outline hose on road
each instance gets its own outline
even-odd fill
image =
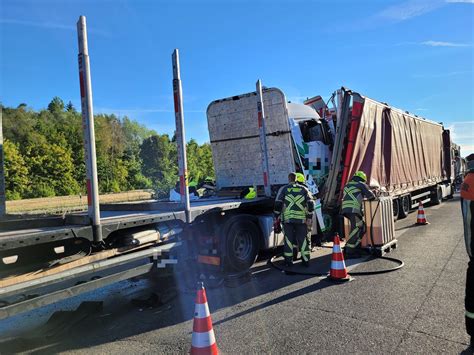
[[[389,268],[370,271],[348,272],[352,276],[363,276],[381,274],[395,271],[401,269],[404,265],[403,261],[395,258],[382,256],[378,256],[371,259],[371,260],[380,259],[386,260],[397,264],[396,266]],[[288,268],[285,268],[275,264],[275,259],[282,256],[282,254],[278,254],[269,259],[268,264],[269,264],[276,269],[283,271],[288,274],[295,275],[321,276],[328,276],[329,273],[322,273],[306,271],[300,271],[292,270]]]

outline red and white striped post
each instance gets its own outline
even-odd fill
[[[267,151],[266,135],[265,118],[265,113],[263,95],[262,89],[261,80],[258,80],[256,84],[257,98],[258,122],[260,142],[262,157],[263,178],[265,195],[269,198],[271,195],[271,189],[268,158]]]
[[[173,89],[175,113],[176,135],[177,148],[179,173],[181,202],[184,204],[185,210],[186,220],[189,224],[191,222],[190,209],[190,202],[188,184],[188,179],[187,162],[185,133],[183,107],[182,96],[182,88],[180,74],[179,54],[178,49],[175,49],[172,55],[173,75]]]
[[[84,145],[86,169],[87,196],[88,198],[88,214],[91,220],[93,228],[94,242],[102,242],[102,233],[100,220],[99,199],[97,170],[96,157],[93,107],[91,81],[90,72],[90,62],[88,52],[88,45],[86,24],[86,20],[85,16],[80,16],[77,25],[79,49],[78,57],[81,101],[82,123],[84,138]]]
[[[3,141],[3,127],[2,112],[0,109],[0,219],[6,216],[6,197],[5,176],[4,160]]]

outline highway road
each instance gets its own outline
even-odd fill
[[[467,260],[463,237],[459,198],[425,209],[429,226],[414,226],[416,212],[396,223],[398,248],[389,255],[404,260],[405,267],[395,272],[369,276],[356,276],[350,283],[338,284],[316,276],[286,275],[271,267],[263,259],[253,267],[250,281],[239,284],[206,289],[212,315],[217,344],[222,353],[441,353],[458,354],[467,349],[469,340],[464,328],[464,289]],[[195,293],[186,289],[183,274],[175,274],[174,281],[160,279],[127,281],[92,293],[5,320],[0,323],[0,354],[16,352],[104,354],[109,353],[125,354],[140,353],[188,353],[191,345],[192,323]],[[330,249],[321,248],[313,251],[311,271],[324,271],[328,269]],[[360,260],[348,263],[351,271],[373,270],[390,266],[385,260]],[[132,303],[130,299],[148,296],[151,291],[160,292],[163,302],[149,307]],[[81,303],[85,301],[100,301],[101,303]]]

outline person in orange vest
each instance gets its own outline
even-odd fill
[[[466,276],[465,303],[465,318],[466,330],[470,337],[470,345],[471,349],[474,349],[474,243],[472,239],[474,228],[474,154],[470,154],[466,159],[467,163],[467,173],[461,186],[461,206],[463,218],[465,245],[466,243],[466,249],[469,256],[469,261]]]

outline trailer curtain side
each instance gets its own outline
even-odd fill
[[[416,117],[372,100],[368,98],[364,98],[363,110],[358,133],[355,142],[349,172],[350,177],[358,170],[363,170],[367,174],[369,184],[373,186],[379,185],[393,195],[397,195],[433,185],[446,179],[446,173],[444,161],[443,136],[443,126],[437,123]]]

